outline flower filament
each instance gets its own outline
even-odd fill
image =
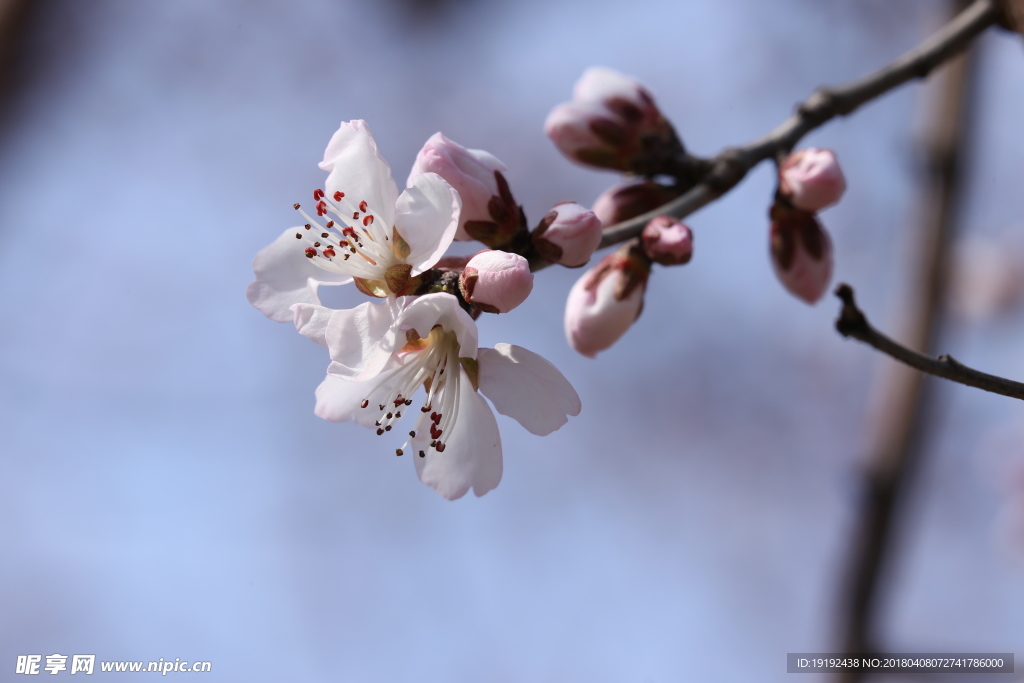
[[[388,268],[400,262],[392,248],[393,240],[388,236],[389,228],[376,220],[366,201],[361,201],[356,205],[349,201],[344,192],[336,191],[331,198],[326,196],[323,190],[318,189],[313,192],[318,217],[333,214],[323,225],[303,210],[300,204],[292,205],[307,221],[302,230],[295,235],[301,242],[306,256],[315,265],[323,269],[365,279],[381,279]]]
[[[460,370],[459,345],[456,334],[436,325],[426,338],[420,338],[414,330],[407,331],[407,344],[396,353],[400,365],[384,382],[387,388],[383,397],[374,397],[380,417],[376,422],[377,434],[381,435],[390,430],[401,417],[403,409],[412,404],[410,397],[422,384],[428,396],[419,411],[430,414],[428,424],[430,439],[429,447],[441,453],[446,449],[442,436],[451,432],[459,407],[459,374]],[[412,430],[408,438],[396,452],[400,457],[418,435]],[[364,398],[359,406],[363,409],[373,409],[370,398]],[[426,449],[418,449],[418,456],[426,457]],[[419,442],[426,442],[425,437],[419,436]]]

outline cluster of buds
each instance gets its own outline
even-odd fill
[[[792,153],[779,167],[779,188],[776,200],[771,209],[770,246],[773,267],[778,278],[789,292],[808,303],[817,302],[829,287],[833,269],[833,252],[830,238],[818,220],[815,213],[838,202],[845,190],[845,179],[833,152],[829,150],[809,148]]]
[[[575,86],[572,101],[558,106],[549,115],[545,123],[545,132],[563,154],[575,162],[589,166],[647,175],[666,172],[685,151],[672,126],[659,110],[650,92],[636,80],[609,69],[594,67],[586,70]]]

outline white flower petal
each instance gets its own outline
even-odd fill
[[[290,308],[294,303],[320,304],[316,289],[322,284],[336,285],[349,283],[353,279],[346,275],[331,272],[315,267],[305,255],[301,242],[295,239],[295,233],[303,229],[299,227],[289,229],[256,255],[252,265],[257,279],[248,285],[246,294],[249,302],[266,316],[278,322],[288,322],[294,320]]]
[[[455,236],[461,208],[461,197],[449,183],[435,173],[423,173],[410,178],[410,186],[398,197],[395,218],[395,226],[412,250],[405,261],[413,265],[412,275],[418,274],[434,265],[449,247]]]
[[[338,311],[323,306],[310,304],[295,304],[291,307],[294,317],[294,321],[297,331],[323,347],[327,347],[326,334],[327,327],[331,317]]]
[[[445,450],[440,453],[433,449],[426,450],[426,456],[421,459],[414,450],[414,460],[419,478],[449,500],[460,498],[471,488],[477,496],[481,496],[497,486],[502,476],[502,457],[500,437],[496,420],[485,400],[475,390],[465,373],[459,372],[460,394],[459,410],[450,434],[445,440]],[[421,437],[426,423],[422,416],[417,426],[418,442]]]
[[[365,380],[380,373],[395,347],[396,330],[393,324],[395,320],[391,304],[374,304],[367,302],[353,309],[336,311],[328,323],[325,335],[325,340],[333,361],[328,369],[329,373],[355,380]]]
[[[478,354],[480,392],[489,398],[498,412],[516,420],[531,433],[544,436],[558,429],[568,421],[568,415],[577,416],[581,409],[581,402],[575,390],[555,366],[541,356],[521,347],[500,342],[493,348],[480,348]]]
[[[392,375],[397,366],[389,366],[379,374],[364,381],[355,381],[334,375],[329,373],[316,390],[316,406],[314,411],[317,416],[330,421],[341,422],[352,420],[363,427],[373,428],[380,415],[378,406],[390,390],[389,383]],[[360,408],[363,400],[369,401],[367,408]]]
[[[460,306],[457,298],[447,293],[436,293],[415,297],[403,297],[400,302],[404,309],[396,321],[400,330],[415,330],[421,338],[426,338],[435,325],[440,324],[446,330],[455,333],[460,347],[459,357],[475,358],[477,353],[478,333],[475,322]]]
[[[390,166],[380,155],[368,124],[360,119],[342,123],[328,144],[320,168],[330,173],[324,186],[329,200],[336,191],[344,192],[346,201],[354,205],[366,200],[369,213],[374,213],[377,220],[388,226],[393,224],[395,207],[398,196],[398,188],[392,177]]]

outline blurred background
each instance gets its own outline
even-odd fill
[[[11,680],[17,654],[95,654],[98,660],[211,660],[210,681],[634,682],[787,680],[785,653],[835,651],[838,597],[871,426],[872,392],[889,361],[833,331],[834,297],[809,308],[776,282],[768,257],[766,213],[774,187],[772,167],[762,165],[729,196],[690,218],[697,249],[691,265],[654,272],[642,317],[620,343],[593,361],[573,354],[562,333],[563,300],[580,272],[553,267],[538,274],[533,296],[514,313],[481,318],[481,341],[518,343],[551,359],[579,390],[584,412],[550,437],[537,438],[500,415],[506,472],[498,490],[449,503],[417,480],[412,464],[367,430],[315,418],[312,395],[329,362],[323,349],[257,313],[244,299],[253,256],[295,220],[291,206],[323,183],[317,163],[340,120],[365,118],[401,184],[421,144],[435,131],[500,157],[532,224],[561,199],[590,203],[616,176],[572,166],[543,136],[542,120],[588,65],[609,66],[645,81],[694,153],[709,155],[765,133],[818,85],[856,78],[908,49],[941,23],[945,7],[930,0],[777,0],[475,2],[471,0],[247,1],[7,0],[0,113],[0,589],[0,680]],[[886,647],[895,652],[1018,652],[1024,631],[1024,490],[1009,485],[1024,468],[1024,430],[1017,401],[936,382],[923,465],[911,491],[879,626]],[[965,281],[944,332],[942,350],[992,373],[1024,378],[1024,317],[1017,306],[1024,252],[1021,176],[1024,57],[1019,36],[991,31],[982,38],[961,234]],[[850,186],[842,203],[821,216],[835,243],[836,278],[856,286],[862,308],[883,331],[898,326],[918,163],[917,132],[929,106],[926,88],[915,83],[813,133],[803,143],[836,149]],[[354,305],[355,291],[328,294],[327,304]]]

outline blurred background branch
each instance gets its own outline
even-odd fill
[[[905,365],[890,365],[882,379],[873,444],[865,466],[862,499],[853,531],[847,569],[848,573],[839,611],[840,626],[845,652],[851,654],[883,651],[878,635],[878,616],[884,596],[885,580],[891,574],[901,513],[907,508],[907,496],[926,444],[925,417],[933,399],[932,387],[917,370]],[[905,270],[910,286],[902,315],[903,331],[899,336],[911,348],[929,350],[935,348],[940,329],[947,264],[962,192],[962,167],[969,124],[971,95],[970,80],[975,61],[972,51],[953,60],[935,84],[939,95],[930,106],[923,144],[924,160],[918,201],[919,225],[912,237],[911,259]],[[862,680],[863,672],[850,670],[839,677],[845,683]],[[963,9],[963,0],[952,2],[953,12]]]

